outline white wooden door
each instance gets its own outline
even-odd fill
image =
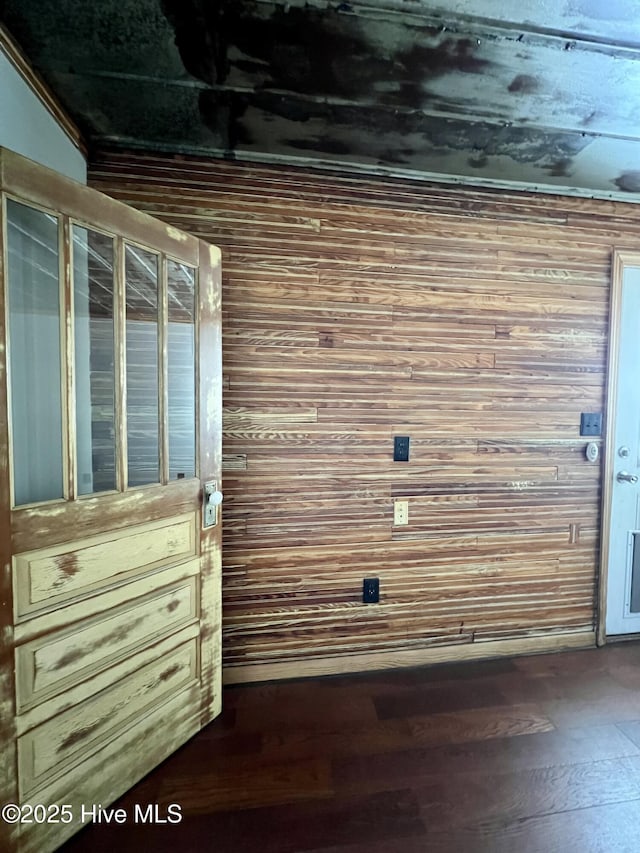
[[[603,544],[604,578],[606,585],[606,634],[610,636],[640,632],[640,256],[622,252],[615,254],[611,314],[607,460],[605,472]]]
[[[218,508],[221,466],[220,250],[0,148],[2,286],[0,290],[0,593],[1,658],[0,805],[14,804],[0,821],[0,849],[9,853],[48,853],[81,827],[94,806],[107,806],[220,712],[221,704],[220,613],[220,528]]]

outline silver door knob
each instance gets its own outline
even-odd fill
[[[206,493],[206,498],[208,505],[213,506],[218,506],[222,503],[223,499],[223,493],[217,490],[208,491],[208,489]]]
[[[617,474],[617,481],[621,483],[626,482],[634,484],[638,483],[639,478],[637,475],[624,471],[622,471]]]

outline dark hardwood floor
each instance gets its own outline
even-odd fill
[[[636,853],[640,850],[640,642],[584,651],[495,661],[225,688],[224,714],[119,801],[131,816],[135,805],[158,804],[161,817],[172,802],[181,806],[182,820],[179,824],[90,825],[62,848],[65,853],[145,853],[303,853],[503,853],[532,853],[536,851]]]

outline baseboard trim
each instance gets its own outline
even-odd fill
[[[223,671],[223,683],[227,685],[327,675],[335,675],[443,663],[450,663],[589,648],[596,646],[596,636],[594,631],[572,632],[515,639],[435,646],[416,650],[377,652],[270,663],[258,663],[228,666]]]

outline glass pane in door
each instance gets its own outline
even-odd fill
[[[115,359],[114,338],[114,240],[107,235],[79,226],[72,227],[74,302],[75,378],[77,454],[77,488],[79,496],[116,489]]]
[[[59,223],[56,216],[7,199],[8,295],[8,324],[10,377],[11,426],[14,504],[21,505],[63,497],[63,437],[60,325]]]
[[[159,338],[158,255],[132,245],[126,245],[125,253],[126,305],[126,362],[128,486],[137,486],[160,482],[159,426],[159,378],[158,355]]]
[[[195,269],[168,259],[167,266],[168,296],[168,422],[169,480],[195,477],[195,422],[196,418],[195,385]]]

